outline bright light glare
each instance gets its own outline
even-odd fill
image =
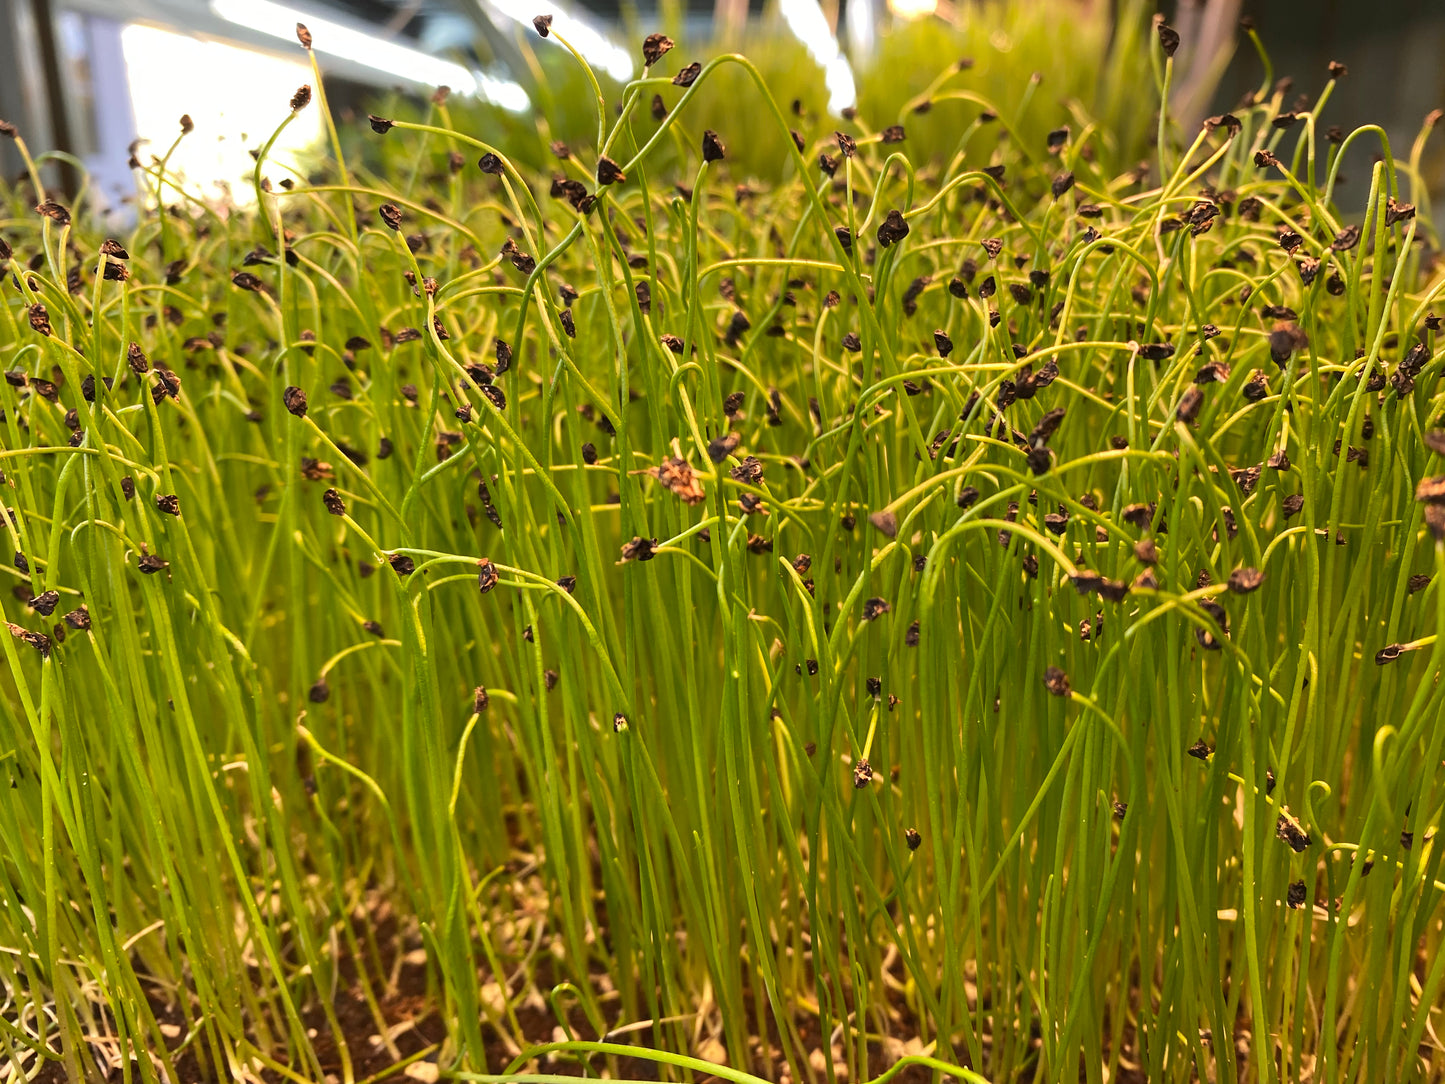
[[[849,61],[840,53],[825,63],[825,86],[829,92],[828,110],[838,114],[843,109],[856,103],[857,95],[854,77]]]
[[[436,58],[422,51],[381,39],[342,24],[268,0],[211,0],[210,7],[216,15],[226,20],[284,41],[295,43],[295,25],[303,21],[312,32],[317,52],[353,62],[393,77],[432,87],[444,85],[461,94],[479,95],[510,111],[521,112],[529,108],[530,102],[523,88],[518,83],[475,73],[456,63]]]
[[[134,23],[123,28],[121,38],[137,132],[153,141],[136,154],[145,163],[151,153],[163,153],[179,130],[180,115],[190,113],[196,129],[180,142],[167,167],[192,186],[201,186],[203,197],[211,198],[210,186],[219,181],[230,185],[236,204],[254,203],[254,191],[248,181],[255,165],[247,150],[260,145],[286,116],[288,101],[298,87],[312,80],[308,65],[216,41],[202,40]],[[295,166],[298,155],[321,140],[322,118],[314,107],[298,113],[273,148],[271,157],[281,166]]]
[[[888,8],[896,16],[906,20],[910,20],[933,14],[937,8],[937,0],[888,0]]]
[[[822,9],[817,0],[781,0],[779,11],[789,28],[813,58],[824,67],[826,86],[829,92],[828,109],[835,113],[856,102],[856,87],[851,66],[840,50]]]
[[[555,12],[554,29],[565,37],[590,64],[603,70],[620,82],[630,80],[634,73],[634,63],[630,54],[585,20],[571,13]],[[480,0],[484,5],[531,29],[534,17],[546,12],[546,4],[537,0]]]

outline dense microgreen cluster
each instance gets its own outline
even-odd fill
[[[608,96],[577,57],[596,142],[556,145],[547,170],[522,169],[436,98],[420,121],[379,114],[330,135],[335,160],[307,178],[256,155],[256,213],[208,207],[169,174],[165,156],[135,164],[151,201],[123,240],[42,190],[37,172],[6,191],[0,342],[9,577],[0,742],[0,969],[0,1053],[9,1072],[114,1070],[111,1079],[366,1080],[409,1062],[473,1080],[508,1071],[837,1082],[902,1071],[976,1079],[1385,1080],[1445,1072],[1433,1016],[1442,1006],[1440,849],[1445,503],[1439,337],[1445,281],[1418,171],[1432,116],[1403,160],[1377,129],[1327,130],[1339,65],[1296,88],[1271,77],[1235,111],[1181,132],[1161,109],[1151,157],[1034,78],[1016,101],[959,89],[955,59],[892,116],[791,109],[741,54],[699,58],[652,35],[643,76]],[[1155,81],[1131,90],[1135,113],[1168,98],[1177,34],[1122,34]],[[774,181],[735,168],[735,150],[765,130],[779,149]],[[937,157],[911,151],[911,125],[950,112],[950,147]],[[1380,149],[1372,171],[1342,188],[1339,158],[1361,140]],[[278,112],[328,108],[319,80]],[[364,168],[341,157],[353,134],[369,141]],[[1015,123],[1025,109],[1048,117],[1045,137]],[[1131,96],[1109,79],[1099,99],[1115,110]],[[539,18],[537,32],[569,51],[564,29]]]

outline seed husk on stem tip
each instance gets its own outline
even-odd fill
[[[487,594],[495,588],[499,579],[498,572],[491,560],[483,558],[478,564],[478,584],[480,593]]]
[[[644,63],[646,67],[651,67],[658,63],[662,56],[674,48],[674,41],[663,33],[652,33],[645,38],[643,44],[643,50]]]
[[[297,386],[287,386],[283,392],[283,404],[289,413],[298,418],[305,417],[308,407],[306,394]]]
[[[596,172],[596,178],[599,185],[605,186],[622,182],[626,180],[626,176],[619,165],[610,158],[604,155],[599,157]]]
[[[874,597],[867,600],[863,603],[862,617],[864,621],[872,621],[888,613],[891,608],[889,603],[882,598]]]
[[[900,211],[896,208],[888,211],[884,221],[878,226],[877,235],[880,244],[887,247],[897,243],[905,238],[910,233],[910,228]]]
[[[1162,49],[1166,56],[1172,58],[1180,45],[1180,37],[1177,31],[1162,21],[1162,17],[1156,17],[1160,20],[1156,24],[1157,35]]]

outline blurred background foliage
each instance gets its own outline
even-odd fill
[[[570,0],[13,0],[0,6],[0,88],[0,116],[17,123],[32,148],[69,153],[84,170],[52,162],[46,181],[73,196],[82,170],[108,206],[119,207],[137,191],[128,160],[137,137],[168,145],[180,112],[192,113],[200,127],[171,163],[207,199],[248,197],[241,183],[274,107],[309,75],[292,36],[297,19],[317,27],[317,55],[346,139],[357,155],[376,153],[363,120],[368,111],[420,120],[437,83],[452,83],[451,116],[530,168],[555,171],[554,139],[584,153],[596,142],[596,105],[587,76],[564,48],[536,36],[531,16],[551,10],[591,62],[609,110],[617,109],[624,81],[641,72],[641,39],[662,30],[678,43],[657,70],[670,78],[682,65],[734,50],[752,58],[779,101],[801,107],[789,120],[811,143],[828,138],[850,106],[866,130],[904,123],[912,163],[947,162],[967,137],[967,161],[987,161],[1004,125],[969,127],[989,102],[1033,154],[1054,127],[1096,125],[1088,145],[1102,173],[1116,175],[1149,155],[1157,120],[1160,73],[1141,40],[1153,15],[1166,16],[1182,35],[1170,100],[1176,138],[1189,139],[1204,116],[1231,109],[1279,76],[1293,76],[1297,95],[1318,94],[1329,61],[1345,62],[1352,74],[1331,102],[1331,121],[1346,127],[1382,121],[1394,145],[1408,146],[1428,111],[1445,106],[1445,70],[1434,60],[1445,47],[1445,6],[1411,0],[1298,2],[1291,0]],[[785,138],[742,71],[728,69],[686,122],[688,140],[706,126],[721,133],[737,179],[771,183],[789,168]],[[295,123],[277,152],[313,168],[325,142],[317,117]],[[1367,176],[1371,150],[1359,140],[1343,163],[1345,176]],[[1445,180],[1445,159],[1432,148],[1424,159],[1425,182],[1437,194]],[[1238,29],[1241,18],[1253,19],[1272,59],[1261,58]],[[0,144],[0,169],[14,178],[21,164],[11,148]],[[651,135],[649,109],[642,108],[632,129],[638,140]],[[930,88],[944,96],[925,114],[912,109]],[[669,109],[682,92],[666,84],[658,92]]]
[[[916,165],[944,163],[962,150],[970,161],[986,163],[1005,130],[1002,123],[970,124],[989,108],[1015,129],[1024,145],[1042,154],[1048,132],[1068,123],[1076,132],[1093,122],[1096,147],[1111,159],[1099,164],[1105,173],[1121,171],[1147,155],[1157,120],[1157,94],[1140,28],[1147,29],[1150,4],[1127,0],[1115,16],[1073,0],[1042,0],[1025,4],[970,2],[953,7],[949,16],[896,22],[864,64],[854,63],[857,123],[875,132],[895,123],[905,125],[909,159]],[[553,140],[579,150],[595,143],[596,111],[588,78],[570,55],[518,30],[515,43],[530,76],[521,80],[537,109],[522,116],[474,98],[454,98],[447,102],[456,126],[506,148],[510,158],[530,169],[558,171]],[[664,58],[658,72],[671,76],[683,65],[731,50],[752,60],[780,102],[792,104],[788,121],[811,142],[828,138],[841,119],[829,111],[823,66],[803,51],[774,10],[750,22],[729,45],[699,49],[686,40]],[[691,106],[687,132],[715,129],[728,147],[730,169],[737,178],[773,183],[791,168],[786,139],[746,73],[730,66],[712,76],[714,90]],[[427,99],[394,92],[379,99],[374,110],[399,119],[426,120]],[[385,145],[369,138],[364,126],[351,125],[347,153],[378,168]],[[609,110],[621,105],[622,84],[597,72]],[[639,143],[651,136],[653,125],[646,108],[638,110],[632,132]],[[670,85],[657,90],[669,111],[684,92]],[[914,109],[930,90],[941,97],[925,111]],[[439,148],[432,169],[442,169],[445,155]]]

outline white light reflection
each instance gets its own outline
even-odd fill
[[[218,17],[281,40],[295,42],[295,24],[303,21],[312,33],[318,54],[334,56],[410,82],[433,87],[447,85],[456,93],[477,95],[511,111],[523,112],[530,108],[530,100],[520,84],[469,70],[461,65],[432,56],[420,50],[383,40],[348,26],[268,0],[210,0],[211,9]]]
[[[833,114],[856,102],[856,87],[851,66],[841,52],[823,11],[817,0],[780,0],[779,11],[789,28],[813,58],[824,67],[825,85],[829,92],[828,108]]]
[[[554,29],[563,35],[591,65],[604,71],[619,82],[625,82],[633,77],[635,66],[631,54],[586,20],[571,12],[551,12],[545,0],[479,0],[487,7],[531,29],[536,15],[555,14]]]

